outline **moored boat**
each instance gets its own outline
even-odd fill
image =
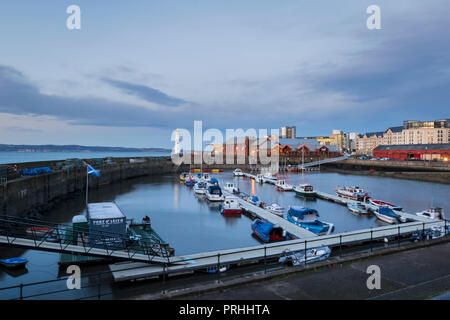
[[[377,218],[385,222],[392,224],[400,222],[401,216],[397,214],[391,209],[387,207],[378,207],[374,212]]]
[[[185,172],[184,172],[180,174],[180,181],[183,182],[184,182],[187,177],[188,177],[189,173]]]
[[[200,181],[194,185],[194,192],[197,194],[205,194],[206,192],[206,182]]]
[[[185,185],[188,186],[194,186],[196,183],[196,181],[194,177],[192,176],[188,176],[185,180]]]
[[[245,200],[250,203],[257,206],[259,206],[263,203],[259,200],[258,196],[254,195],[255,196],[248,196]]]
[[[259,183],[263,183],[264,182],[263,179],[263,175],[261,174],[257,174],[255,178],[255,181]]]
[[[265,173],[262,178],[264,183],[267,183],[276,184],[277,180],[277,178],[273,176],[270,172],[266,173]]]
[[[368,193],[364,191],[365,190],[361,188],[356,186],[345,186],[347,187],[342,187],[335,189],[336,194],[340,197],[341,197],[357,201],[367,202],[366,201],[368,197]]]
[[[275,185],[276,185],[277,190],[282,191],[291,191],[293,190],[293,186],[290,184],[286,183],[286,181],[284,180],[278,180]]]
[[[283,215],[285,210],[286,209],[282,207],[275,203],[273,203],[269,206],[266,206],[265,209],[272,213],[281,217],[283,217]]]
[[[234,176],[243,176],[244,174],[241,169],[237,168],[233,171]]]
[[[207,200],[212,201],[224,201],[225,197],[223,195],[220,187],[216,185],[212,185],[207,188],[206,195]]]
[[[417,216],[419,216],[431,219],[444,219],[444,212],[442,208],[438,207],[431,207],[433,208],[416,213]]]
[[[235,197],[225,197],[225,199],[221,207],[221,214],[226,215],[236,216],[236,215],[240,216],[242,214],[243,210]]]
[[[378,200],[371,198],[368,199],[368,200],[370,204],[371,204],[379,208],[380,207],[387,207],[393,210],[401,211],[402,209],[402,207],[391,204],[384,201]]]
[[[327,259],[331,255],[331,250],[328,246],[325,246],[306,250],[306,255],[304,254],[305,250],[300,251],[296,253],[288,255],[279,259],[279,263],[283,263],[292,265],[297,266],[306,263],[310,263]]]
[[[238,193],[239,191],[240,190],[236,187],[235,187],[234,183],[230,182],[226,182],[224,187],[223,187],[225,191],[227,191],[231,193]]]
[[[301,184],[303,185],[296,186],[295,185],[294,190],[297,196],[304,197],[314,197],[316,196],[316,192],[313,187],[312,185],[306,184]]]
[[[15,257],[15,258],[4,259],[0,259],[0,264],[7,268],[12,268],[10,269],[24,267],[28,261],[27,259],[23,258],[19,258]]]
[[[286,232],[278,225],[263,221],[259,219],[255,219],[252,223],[251,227],[254,235],[262,241],[267,243],[268,242],[275,242],[287,240]]]
[[[52,233],[53,229],[54,228],[46,227],[30,227],[26,229],[26,233],[34,236],[38,236],[40,237]]]
[[[294,206],[291,206],[287,213],[287,220],[297,225],[298,226],[308,230],[318,235],[323,234],[328,234],[332,232],[333,228],[333,224],[327,222],[323,222],[316,218],[319,216],[318,211],[314,209]]]
[[[349,211],[359,214],[368,214],[369,212],[367,207],[366,206],[366,205],[361,202],[348,202],[347,205]]]

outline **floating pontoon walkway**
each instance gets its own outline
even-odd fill
[[[318,161],[305,163],[301,165],[299,165],[299,168],[304,168],[309,167],[316,166],[328,163],[340,161],[347,159],[350,156],[348,155],[344,155],[344,156],[332,158],[322,160]]]

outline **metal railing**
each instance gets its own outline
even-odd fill
[[[340,258],[363,252],[370,252],[388,247],[395,247],[409,241],[408,237],[417,232],[416,239],[420,241],[428,241],[426,237],[419,236],[424,235],[434,227],[443,228],[444,233],[442,237],[448,237],[450,225],[447,220],[441,220],[419,223],[410,223],[402,225],[372,229],[368,231],[357,232],[315,238],[286,241],[281,243],[267,244],[262,246],[240,250],[226,250],[201,256],[183,259],[187,262],[192,261],[195,264],[178,265],[175,269],[167,263],[162,264],[162,270],[159,275],[161,292],[167,292],[169,275],[189,271],[204,271],[209,268],[217,271],[207,278],[205,282],[221,282],[227,275],[219,271],[223,266],[230,266],[240,263],[246,264],[253,262],[260,266],[259,271],[265,274],[276,271],[283,267],[277,262],[280,257],[300,252],[313,248],[324,246],[324,240],[334,240],[332,255]],[[87,285],[82,284],[82,290],[87,290],[86,295],[81,295],[81,291],[64,288],[49,290],[44,288],[44,292],[25,294],[24,289],[52,284],[67,281],[68,277],[63,277],[59,279],[22,284],[0,288],[0,293],[9,290],[13,290],[17,293],[10,299],[35,299],[47,296],[54,300],[53,296],[71,292],[76,293],[74,299],[101,299],[107,296],[114,296],[113,281],[109,281],[105,276],[111,274],[111,270],[83,275],[81,279],[89,280],[96,279]],[[135,271],[148,267],[148,265],[137,266],[122,269],[119,271]],[[247,254],[247,258],[237,258],[227,259],[228,255]],[[296,250],[274,250],[288,246],[296,246]],[[360,244],[352,249],[348,246],[356,243]],[[307,269],[308,260],[304,260],[304,268]],[[201,260],[209,262],[201,264]],[[247,253],[257,253],[252,256]],[[388,237],[392,240],[385,241]],[[92,288],[96,288],[95,293]]]

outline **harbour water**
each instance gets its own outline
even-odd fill
[[[147,157],[166,156],[170,156],[170,153],[152,152],[0,152],[0,164],[31,162],[39,161],[62,160],[74,158],[87,159],[95,158],[116,157]]]
[[[251,234],[251,219],[245,216],[238,218],[225,218],[219,212],[218,204],[211,204],[195,196],[193,189],[180,183],[178,175],[165,175],[163,176],[150,176],[128,180],[112,185],[103,186],[99,189],[90,191],[89,202],[115,201],[128,218],[133,218],[139,221],[146,215],[150,216],[154,228],[175,250],[176,255],[242,247],[260,244]],[[323,172],[302,174],[295,173],[283,175],[287,182],[293,184],[310,183],[318,190],[329,193],[334,193],[333,188],[344,185],[357,185],[364,188],[374,197],[402,206],[406,212],[414,213],[435,206],[443,207],[445,211],[450,210],[450,185],[386,178]],[[278,192],[273,185],[259,184],[248,178],[236,178],[229,172],[213,174],[222,185],[228,181],[232,181],[245,193],[257,195],[260,199],[268,204],[275,202],[287,208],[291,205],[305,206],[318,209],[321,220],[333,223],[335,227],[335,233],[385,225],[373,216],[360,216],[352,214],[344,206],[321,200],[306,201],[296,196],[294,192]],[[23,283],[56,279],[60,271],[58,266],[59,254],[29,250],[1,247],[0,254],[1,258],[24,257],[30,261],[27,266],[27,273],[15,274],[0,268],[0,288]],[[73,216],[85,213],[85,200],[82,194],[66,201],[45,215],[42,219],[63,223],[70,223]],[[17,289],[14,294],[0,291],[0,299],[17,296]],[[27,288],[29,294],[34,292],[32,288]]]

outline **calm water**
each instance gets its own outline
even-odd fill
[[[245,216],[238,218],[226,218],[221,215],[217,204],[213,205],[196,197],[192,189],[180,183],[177,175],[138,178],[90,191],[90,202],[115,201],[128,218],[140,219],[148,214],[156,231],[176,250],[177,255],[257,245],[259,242],[251,236],[251,220]],[[450,186],[446,185],[388,178],[348,175],[333,173],[309,173],[304,175],[298,174],[285,174],[286,181],[293,184],[311,183],[320,191],[332,193],[335,187],[345,185],[358,185],[369,191],[372,196],[401,206],[408,212],[414,213],[428,208],[433,205],[443,207],[445,211],[450,210]],[[385,225],[374,217],[358,216],[350,213],[344,206],[321,200],[304,201],[292,192],[277,192],[274,186],[267,184],[258,184],[247,178],[234,178],[231,172],[213,174],[220,182],[233,181],[243,192],[256,194],[267,203],[275,202],[285,207],[292,205],[302,205],[317,209],[323,221],[334,223],[335,233]],[[27,273],[21,274],[0,269],[0,287],[35,281],[54,279],[58,276],[58,269],[59,254],[11,248],[0,248],[0,258],[21,257],[28,258]],[[84,197],[80,196],[67,201],[47,214],[45,219],[62,223],[70,223],[73,216],[84,213],[85,208]],[[0,291],[0,298],[12,297],[10,293]],[[27,293],[34,292],[31,287]]]
[[[15,163],[30,162],[39,161],[62,160],[73,158],[87,159],[92,158],[119,157],[141,157],[164,156],[169,156],[171,153],[147,152],[0,152],[0,164]]]

